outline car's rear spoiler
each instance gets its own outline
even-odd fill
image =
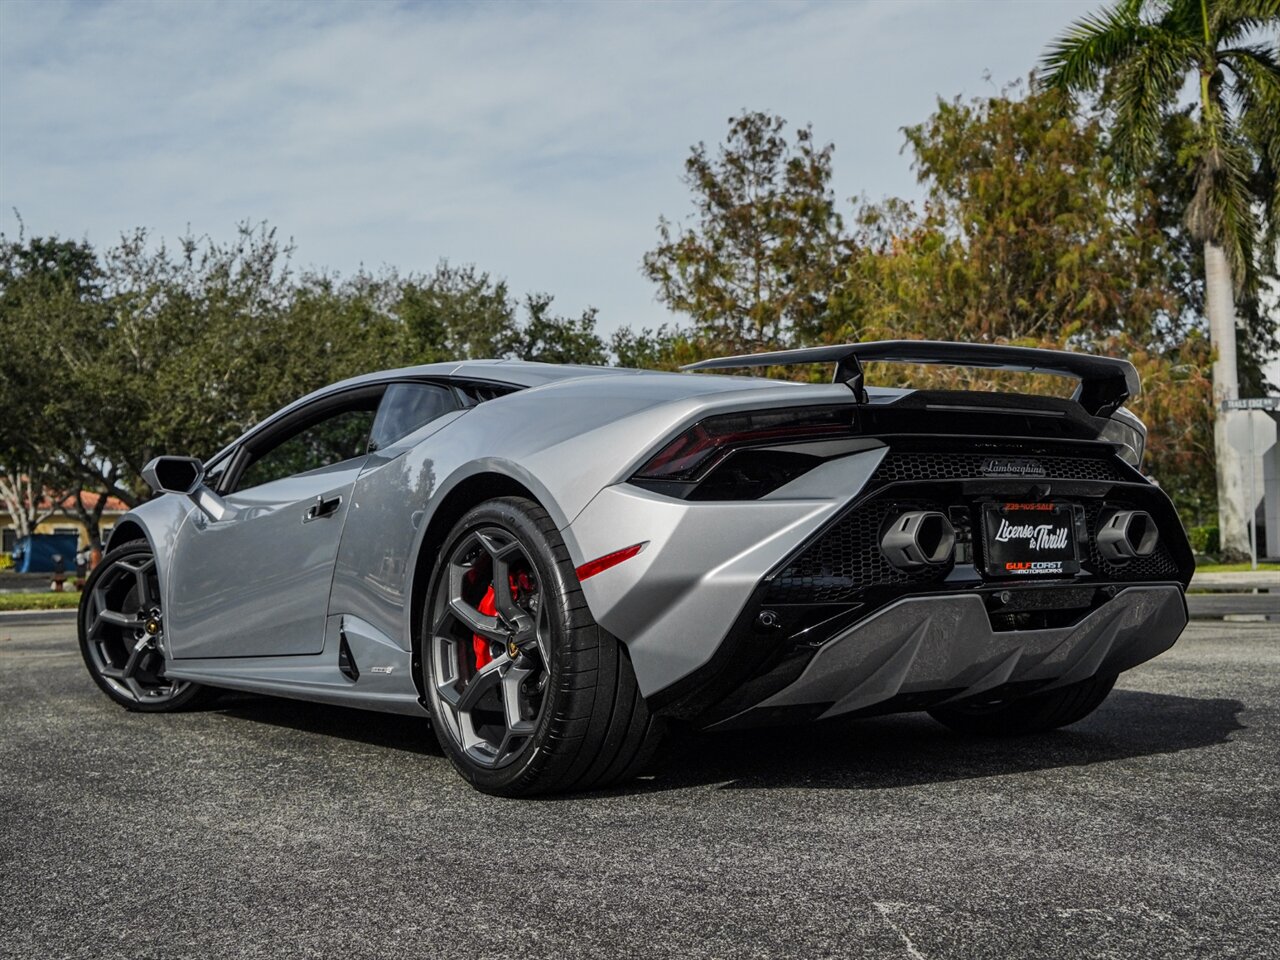
[[[705,360],[684,366],[682,370],[699,370],[825,363],[836,363],[834,381],[846,384],[862,402],[866,400],[862,363],[869,361],[946,365],[1051,374],[1076,378],[1080,381],[1073,397],[1091,416],[1108,417],[1127,401],[1140,393],[1140,381],[1133,365],[1125,360],[1073,352],[1001,345],[914,340],[892,340],[796,349]]]

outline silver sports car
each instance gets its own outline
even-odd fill
[[[714,729],[920,709],[956,730],[986,735],[1044,731],[1080,720],[1106,697],[1118,674],[1171,647],[1184,627],[1193,556],[1170,499],[1140,472],[1146,430],[1122,405],[1139,389],[1130,363],[1091,355],[1000,346],[888,341],[703,361],[698,369],[835,363],[831,384],[500,361],[437,364],[366,375],[317,391],[274,414],[204,464],[190,457],[159,456],[144,471],[158,495],[120,520],[81,600],[79,644],[91,675],[108,696],[130,710],[163,711],[193,706],[221,687],[430,717],[444,752],[477,789],[504,795],[598,788],[634,775],[649,761],[664,729]],[[1072,399],[1004,393],[865,388],[862,362],[875,360],[1010,369],[1062,375],[1079,381]]]

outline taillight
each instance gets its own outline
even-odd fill
[[[643,480],[688,482],[698,480],[736,450],[747,447],[849,436],[853,431],[853,410],[851,406],[833,407],[801,407],[718,415],[701,420],[683,432],[659,451],[634,476]]]

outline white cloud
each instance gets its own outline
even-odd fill
[[[836,144],[837,192],[876,197],[915,191],[899,128],[927,116],[937,95],[978,94],[1026,74],[1054,33],[1096,3],[1079,0],[1009,3],[912,0],[830,3],[392,4],[27,3],[0,2],[0,228],[13,233],[15,206],[32,232],[82,236],[105,245],[123,230],[142,224],[171,239],[187,228],[224,237],[243,218],[266,219],[297,241],[299,262],[352,271],[361,263],[423,270],[443,256],[506,275],[515,290],[548,290],[566,311],[597,305],[607,329],[619,323],[654,324],[666,318],[638,269],[641,255],[653,243],[658,215],[684,216],[689,199],[678,177],[690,144],[722,139],[726,118],[744,108],[774,110]]]

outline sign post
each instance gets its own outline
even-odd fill
[[[1251,568],[1256,572],[1258,565],[1256,476],[1258,460],[1272,447],[1274,429],[1267,411],[1280,410],[1280,397],[1264,397],[1223,401],[1223,408],[1227,413],[1227,428],[1229,441],[1232,447],[1241,453],[1245,464],[1249,511],[1248,519],[1250,540]]]

